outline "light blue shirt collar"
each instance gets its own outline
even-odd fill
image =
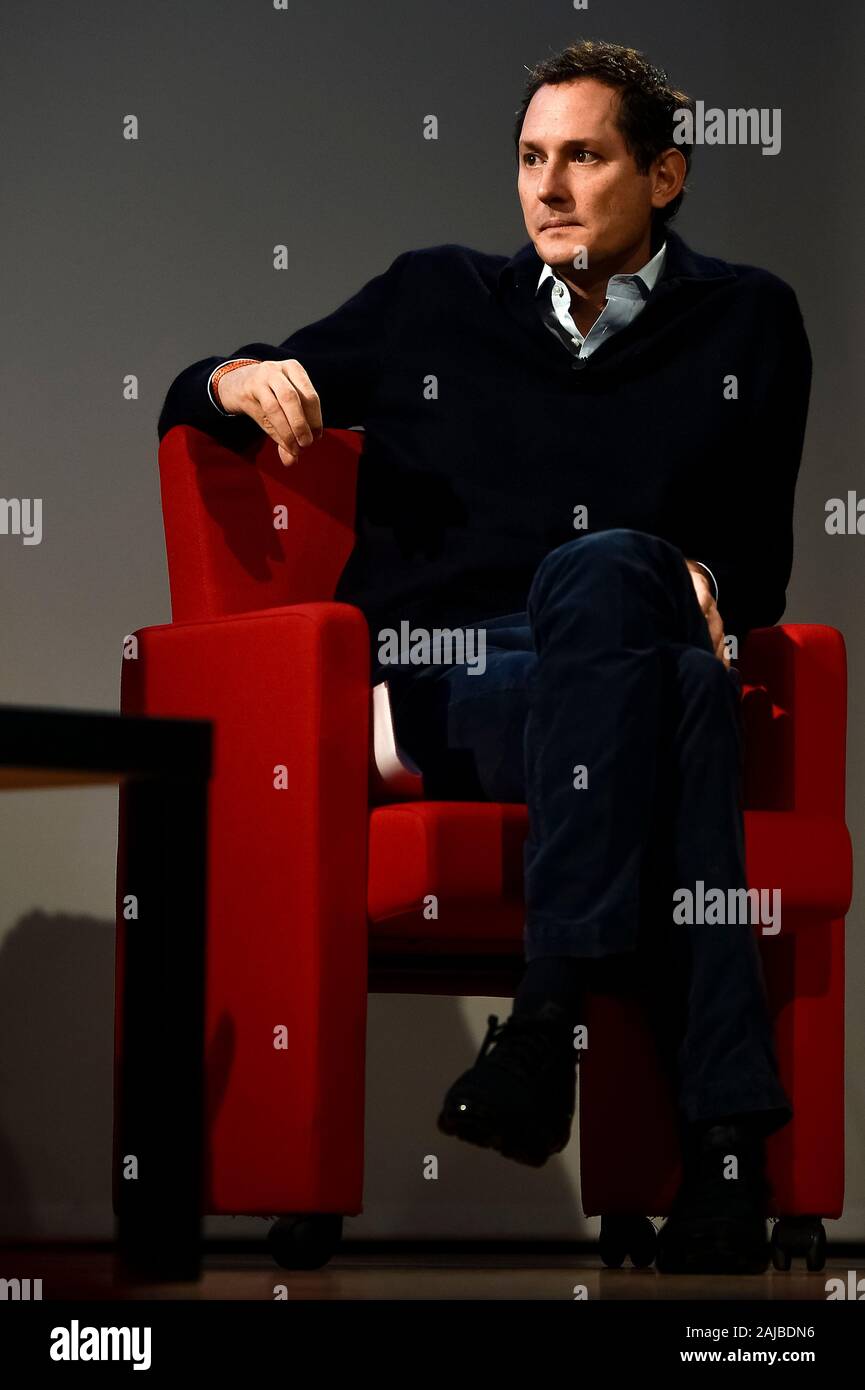
[[[610,276],[605,297],[615,296],[621,287],[635,285],[638,290],[645,288],[646,296],[650,293],[662,271],[667,249],[667,244],[665,240],[660,249],[638,272]],[[536,293],[549,277],[558,278],[550,265],[545,263],[537,284]],[[630,290],[624,290],[625,295],[629,294]]]

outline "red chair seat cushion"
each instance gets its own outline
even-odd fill
[[[372,950],[472,952],[481,947],[521,951],[523,923],[523,847],[528,828],[527,807],[517,804],[424,801],[377,807],[370,817],[368,905]],[[844,823],[833,818],[807,816],[789,812],[746,811],[746,843],[749,886],[781,892],[781,930],[795,928],[804,916],[818,921],[842,915],[849,900],[852,866],[850,839]]]

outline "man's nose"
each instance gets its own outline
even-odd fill
[[[549,163],[544,168],[537,187],[537,195],[540,201],[547,203],[554,201],[558,202],[570,196],[564,171]]]

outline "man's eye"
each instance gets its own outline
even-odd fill
[[[580,150],[575,153],[574,159],[581,160],[584,155],[590,160],[594,162],[597,157],[592,151],[586,150]],[[527,167],[535,167],[530,162],[539,159],[539,155],[530,152],[523,155],[523,164]]]

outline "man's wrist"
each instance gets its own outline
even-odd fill
[[[710,584],[714,601],[717,604],[719,593],[719,588],[715,576],[708,566],[701,561],[692,559],[688,561],[689,566],[694,566],[706,577]]]
[[[229,412],[222,405],[217,394],[218,382],[214,383],[214,379],[218,374],[223,375],[223,368],[229,368],[236,364],[254,364],[259,359],[241,358],[228,359],[215,367],[208,378],[207,387],[208,396],[215,409],[225,417],[234,418],[243,412]]]

